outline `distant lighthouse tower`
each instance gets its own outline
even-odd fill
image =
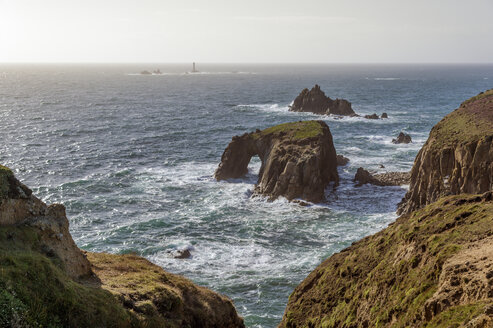
[[[191,72],[194,73],[196,73],[200,71],[196,70],[195,62],[193,62],[193,68]]]

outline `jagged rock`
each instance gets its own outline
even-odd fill
[[[221,162],[215,173],[215,179],[220,180],[243,177],[248,171],[248,164],[252,156],[258,155],[262,163],[254,193],[267,196],[272,200],[282,196],[290,200],[300,198],[312,202],[319,202],[325,199],[325,188],[332,182],[338,185],[337,160],[330,130],[326,123],[322,121],[297,122],[281,124],[258,132],[247,133],[241,136],[235,136],[225,150],[221,158]]]
[[[356,116],[356,115],[351,106],[350,102],[344,99],[339,99],[333,100],[325,95],[325,93],[321,90],[319,85],[315,85],[310,91],[306,87],[295,99],[289,110],[297,112],[311,112],[316,114],[327,115],[329,114],[345,116]]]
[[[369,119],[379,119],[378,115],[376,113],[369,115],[365,115],[364,118]]]
[[[232,301],[226,297],[201,287],[182,277],[168,273],[161,268],[136,255],[116,255],[101,253],[88,253],[80,250],[74,242],[70,233],[64,205],[58,204],[47,205],[32,194],[31,190],[18,181],[8,168],[0,165],[0,284],[2,291],[0,298],[4,304],[0,317],[0,326],[13,327],[47,327],[51,326],[78,327],[244,327],[243,321],[237,314]]]
[[[337,165],[339,166],[343,166],[347,165],[350,160],[350,159],[342,155],[338,155],[336,156],[337,160]]]
[[[179,250],[175,253],[173,257],[177,259],[187,259],[191,257],[191,253],[190,250],[186,249],[182,250]]]
[[[427,141],[416,157],[411,173],[410,189],[400,204],[398,213],[408,213],[425,205],[433,202],[442,196],[450,194],[473,193],[482,193],[492,189],[493,181],[493,89],[476,96],[462,103],[458,109],[449,114],[433,127]]]
[[[392,143],[396,144],[400,144],[402,143],[407,144],[412,142],[411,136],[402,132],[400,132],[397,138],[398,139],[392,139]]]
[[[358,183],[355,185],[358,187],[368,183],[379,186],[398,186],[408,184],[410,179],[410,172],[390,172],[377,174],[373,175],[362,167],[359,167],[353,181]]]
[[[289,298],[280,328],[303,327],[490,327],[493,323],[493,290],[493,238],[490,233],[493,222],[493,208],[492,193],[481,195],[463,195],[446,197],[410,215],[403,215],[385,229],[354,243],[349,247],[325,260],[298,285]]]
[[[388,118],[388,114],[384,112],[383,114],[382,112],[381,118],[384,119]]]

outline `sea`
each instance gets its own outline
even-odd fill
[[[197,64],[198,73],[189,73],[192,64],[0,64],[0,164],[11,167],[18,178],[46,203],[63,203],[66,207],[72,236],[79,247],[88,251],[139,254],[170,272],[185,276],[198,284],[229,296],[248,327],[275,327],[280,322],[289,296],[297,285],[325,259],[363,237],[381,230],[396,219],[395,209],[408,187],[355,186],[352,180],[357,169],[363,167],[373,172],[408,171],[434,124],[468,98],[493,87],[493,65],[436,64],[306,64]],[[301,120],[324,120],[330,128],[337,153],[350,158],[349,165],[338,168],[341,182],[338,188],[326,190],[327,202],[304,207],[281,199],[271,202],[263,198],[251,197],[260,166],[258,157],[252,158],[248,173],[244,178],[218,182],[212,177],[223,152],[233,136],[282,123]],[[301,90],[316,84],[330,97],[348,99],[358,115],[388,113],[389,119],[371,120],[359,117],[345,118],[290,112],[288,107]],[[402,131],[412,136],[412,143],[395,145],[391,141]],[[191,259],[173,258],[179,250],[191,250]],[[159,68],[163,75],[140,75],[141,70],[152,71]]]

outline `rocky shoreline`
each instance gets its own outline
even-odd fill
[[[238,315],[231,300],[224,296],[197,285],[183,277],[172,274],[136,255],[121,255],[101,253],[89,253],[78,249],[71,236],[64,206],[60,204],[47,205],[33,195],[31,190],[17,180],[9,168],[0,165],[0,285],[3,289],[0,293],[0,325],[8,327],[63,327],[244,327],[243,320]]]
[[[380,186],[410,185],[409,190],[399,206],[400,217],[383,230],[356,242],[325,260],[298,285],[290,296],[279,327],[348,327],[448,327],[485,328],[493,325],[493,91],[489,90],[466,101],[433,128],[427,141],[417,156],[411,172],[392,172],[373,174],[359,167],[354,180],[358,186],[368,183]],[[245,327],[229,298],[195,284],[183,277],[169,273],[140,256],[84,252],[77,247],[70,234],[64,205],[48,205],[34,196],[31,190],[17,179],[9,168],[0,165],[0,287],[0,325],[22,327],[57,325],[71,327],[107,326],[130,327]],[[243,177],[248,171],[248,164],[253,156],[259,156],[262,163],[254,193],[273,199],[281,197],[300,203],[324,201],[326,188],[339,182],[337,167],[347,165],[350,160],[336,153],[329,127],[322,121],[301,121],[279,125],[234,137],[225,150],[214,176],[218,181]],[[292,106],[305,109],[321,105],[326,113],[349,113],[350,103],[343,100],[332,101],[317,87],[311,90],[305,89]],[[186,258],[192,254],[183,252],[178,258]],[[411,141],[403,134],[401,142]]]

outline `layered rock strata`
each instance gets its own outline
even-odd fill
[[[493,189],[493,88],[462,103],[460,107],[448,115],[433,127],[427,141],[416,157],[411,173],[410,189],[401,203],[398,210],[399,213],[408,213],[425,205],[433,202],[445,195],[467,193],[481,193]]]
[[[298,198],[312,202],[319,202],[325,200],[325,190],[329,183],[338,184],[339,178],[337,171],[337,160],[330,130],[326,123],[322,121],[302,121],[278,125],[264,130],[233,137],[223,154],[218,168],[215,173],[215,179],[220,180],[243,177],[248,171],[248,164],[253,156],[258,155],[262,163],[254,193],[266,196],[272,200],[282,196],[290,200]]]

